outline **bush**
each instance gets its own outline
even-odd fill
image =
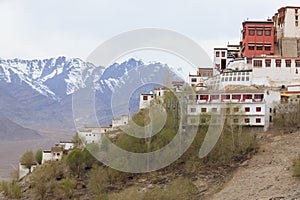
[[[35,157],[35,161],[39,164],[43,163],[42,162],[42,159],[43,151],[40,149],[39,148],[36,152]]]
[[[299,159],[297,160],[296,160],[294,164],[293,171],[294,176],[300,177],[300,159]]]
[[[94,165],[90,171],[88,175],[88,189],[93,193],[97,195],[105,194],[107,192],[107,188],[109,179],[108,178],[108,174],[107,170],[97,165]]]
[[[65,172],[62,166],[64,166],[59,162],[53,162],[51,163],[45,163],[41,166],[36,169],[33,174],[31,180],[33,189],[38,196],[42,199],[44,199],[48,192],[52,192],[56,190],[57,186],[56,181],[62,179],[64,175]]]
[[[22,195],[22,191],[20,186],[15,182],[14,181],[12,182],[2,182],[1,185],[1,189],[6,197],[16,199],[21,199]]]
[[[73,193],[76,185],[76,180],[73,178],[66,178],[59,181],[59,186],[60,192],[61,190],[64,195],[64,196],[70,199],[73,197]]]

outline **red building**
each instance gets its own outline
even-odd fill
[[[246,57],[249,56],[259,56],[263,54],[270,55],[274,55],[274,40],[275,42],[274,33],[274,22],[270,20],[266,21],[247,21],[243,22],[243,28],[242,33],[243,37],[242,44],[242,56]]]

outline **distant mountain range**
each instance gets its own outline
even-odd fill
[[[0,140],[3,141],[12,141],[25,140],[42,139],[42,137],[38,132],[31,129],[25,128],[4,117],[0,117]]]
[[[132,70],[144,65],[142,61],[131,59],[120,64],[116,63],[106,68],[89,63],[77,58],[58,57],[49,59],[37,60],[28,60],[12,59],[8,60],[0,59],[0,115],[9,119],[23,126],[38,130],[51,130],[55,131],[59,130],[68,133],[73,134],[75,130],[74,125],[72,111],[72,95],[80,89],[86,87],[86,81],[92,76],[94,80],[93,88],[96,92],[96,111],[99,116],[99,123],[103,125],[107,125],[111,122],[112,114],[110,109],[111,99],[114,89],[124,81],[122,77]],[[132,95],[128,109],[132,113],[138,111],[139,94],[147,92],[153,89],[154,84],[139,88]],[[159,63],[155,63],[155,67],[162,68],[167,67]]]

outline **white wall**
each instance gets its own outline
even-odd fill
[[[287,9],[285,17],[284,35],[284,37],[288,37],[293,38],[298,37],[299,39],[300,35],[300,25],[299,23],[297,28],[295,25],[295,10],[296,9],[291,8]],[[299,20],[298,20],[300,23],[300,15],[297,16],[299,16]],[[298,12],[300,12],[300,9],[298,9]]]
[[[26,165],[21,165],[21,163],[19,163],[19,173],[18,178],[19,180],[26,176],[28,173],[29,175],[29,169],[24,166]],[[32,165],[31,168],[31,172],[32,172],[36,169],[37,165]]]
[[[122,126],[127,125],[129,120],[129,116],[127,115],[123,115],[119,118],[116,118],[112,119],[112,128],[116,128]]]
[[[295,59],[291,59],[291,67],[286,67],[285,63],[285,59],[281,59],[281,67],[276,67],[276,64],[275,59],[271,59],[271,67],[265,67],[265,64],[264,59],[255,59],[258,60],[263,60],[263,66],[259,68],[260,67],[253,67],[252,84],[257,85],[273,86],[290,85],[292,81],[296,82],[300,82],[300,67],[296,68],[295,65]],[[298,75],[297,73],[298,70]]]
[[[140,96],[139,109],[144,109],[150,106],[151,101],[153,100],[154,96],[153,94],[141,94]],[[145,100],[143,99],[145,95],[146,97],[147,95],[147,100]]]
[[[43,151],[42,158],[42,164],[48,161],[52,161],[52,153],[47,151]]]

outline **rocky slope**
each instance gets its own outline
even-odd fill
[[[286,200],[293,200],[300,199],[300,178],[293,177],[292,167],[294,159],[299,158],[300,154],[300,131],[290,134],[282,134],[274,135],[274,132],[268,134],[262,142],[259,152],[251,159],[242,164],[242,165],[233,175],[231,180],[226,183],[223,189],[208,199],[238,200],[242,199],[253,200],[259,199],[260,200],[275,200],[279,199]]]

